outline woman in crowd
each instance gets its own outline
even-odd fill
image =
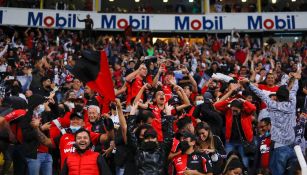
[[[201,122],[196,125],[196,133],[198,137],[198,143],[197,147],[198,151],[208,154],[211,160],[213,168],[213,173],[216,174],[220,174],[222,170],[223,161],[226,156],[226,153],[223,144],[221,140],[218,136],[212,134],[211,128],[208,124],[204,122]]]

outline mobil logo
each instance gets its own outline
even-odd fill
[[[150,27],[150,20],[149,16],[142,15],[142,16],[137,15],[135,16],[130,15],[124,18],[120,18],[116,15],[102,15],[101,18],[101,28],[108,29],[124,29],[128,27],[129,25],[134,29],[149,29]]]
[[[37,12],[36,14],[33,12],[29,12],[28,15],[28,24],[26,24],[30,26],[49,27],[62,28],[66,27],[70,28],[74,28],[76,27],[76,23],[77,17],[76,19],[76,14],[72,14],[70,13],[63,15],[58,14],[60,13],[56,13],[52,15],[46,14],[42,12]]]
[[[187,16],[175,16],[175,30],[188,30],[192,29],[193,30],[222,30],[223,28],[223,18],[222,16],[218,16],[210,17],[202,16],[201,19],[190,19],[193,17]]]
[[[272,16],[274,17],[269,18],[265,18],[262,16],[247,16],[248,24],[248,29],[254,30],[255,29],[264,29],[268,30],[275,29],[294,29],[296,28],[295,25],[296,24],[294,15],[288,15],[285,17],[281,17],[277,15]]]

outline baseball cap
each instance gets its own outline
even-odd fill
[[[76,117],[80,119],[84,119],[84,117],[82,113],[78,112],[75,112],[70,115],[70,119],[75,118]]]

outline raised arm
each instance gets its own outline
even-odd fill
[[[30,27],[28,28],[27,29],[24,33],[27,38],[29,36],[28,33],[31,28]]]
[[[179,94],[179,93],[182,95],[179,95],[182,99],[183,100],[183,104],[177,107],[176,108],[177,111],[180,111],[184,109],[185,108],[189,107],[191,105],[189,100],[187,96],[184,91],[180,86],[177,85],[174,87],[175,91]]]
[[[42,34],[39,28],[37,28],[38,36],[38,38],[41,38],[42,36]]]
[[[134,132],[135,126],[136,114],[135,116],[138,106],[138,102],[136,102],[136,103],[132,105],[130,114],[127,119],[127,144],[131,146],[132,146],[133,149],[136,149],[137,147],[137,138]]]
[[[243,64],[244,66],[248,66],[248,61],[251,60],[251,51],[250,53],[249,49],[247,49],[247,56]]]
[[[197,83],[193,77],[189,72],[187,68],[184,68],[183,74],[184,73],[186,73],[192,86],[192,92],[197,92],[198,91],[197,84]]]
[[[248,83],[251,90],[263,101],[267,104],[268,104],[273,101],[264,93],[264,92],[254,85],[248,82],[250,81],[248,79],[244,79],[240,81],[240,83],[244,84]]]
[[[298,84],[298,80],[301,78],[301,74],[299,73],[294,73],[293,76],[295,79],[293,83],[293,85],[289,93],[289,99],[291,103],[296,103],[296,97],[297,91],[299,87]]]
[[[120,89],[115,92],[115,96],[117,96],[123,93],[127,90],[127,82],[125,82],[125,83]]]
[[[146,85],[145,83],[139,91],[135,98],[133,103],[139,102],[145,90],[150,88],[151,87],[150,84],[146,83]],[[144,109],[147,109],[148,107],[148,105],[146,104],[141,103],[143,104],[141,104],[140,102],[139,107],[140,107]]]
[[[156,87],[159,79],[161,75],[165,70],[166,69],[162,66],[161,65],[163,64],[161,64],[157,73],[155,77],[154,78],[152,85],[154,87]]]
[[[118,115],[119,117],[119,121],[121,128],[121,130],[124,142],[127,143],[127,125],[126,120],[124,116],[121,103],[119,99],[115,99],[117,108]]]
[[[261,70],[257,67],[254,71],[254,69],[251,69],[251,73],[250,80],[251,82],[255,82],[256,80],[256,76],[260,71]],[[253,64],[253,63],[252,62],[252,64]]]
[[[15,46],[16,48],[15,37],[17,36],[17,32],[15,31],[14,35],[13,35],[11,40],[14,48]]]
[[[37,138],[41,144],[42,144],[50,148],[54,148],[54,144],[53,146],[51,139],[46,136],[40,129],[39,127],[40,125],[40,120],[42,119],[37,118],[33,118],[31,124],[31,125],[36,133],[37,134]]]
[[[229,85],[229,89],[227,93],[221,98],[215,103],[218,103],[224,101],[230,97],[233,92],[240,88],[240,85],[238,84],[232,83]]]
[[[79,19],[78,15],[77,17],[77,20],[80,22],[85,22],[85,19],[81,19],[83,20]]]
[[[141,64],[139,68],[133,72],[126,76],[125,80],[128,82],[130,82],[134,79],[135,79],[138,74],[143,67],[147,68],[146,67],[144,64]]]
[[[4,49],[0,52],[0,57],[1,57],[7,52],[9,44],[8,46],[9,42],[10,44],[10,40],[9,37],[6,41],[6,45]]]

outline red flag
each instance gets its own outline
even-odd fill
[[[91,89],[99,93],[99,95],[109,100],[114,100],[115,96],[112,78],[111,75],[109,68],[108,60],[105,52],[103,51],[83,51],[81,59],[77,60],[72,70],[72,74],[83,82],[87,84]]]
[[[97,77],[95,81],[91,81],[86,84],[92,89],[92,90],[97,91],[100,95],[105,97],[106,98],[111,100],[115,100],[115,96],[112,78],[109,68],[109,66],[106,54],[104,51],[100,51],[100,70]]]

